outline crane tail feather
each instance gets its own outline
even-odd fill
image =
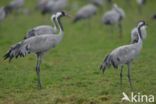
[[[20,55],[20,57],[24,57],[28,52],[29,54],[28,47],[27,46],[23,46],[21,42],[20,43],[16,43],[18,44],[12,46],[7,53],[3,56],[5,61],[6,60],[8,59],[10,63],[13,58],[18,58]]]
[[[100,67],[100,70],[104,71],[103,72],[103,74],[105,70],[110,67],[111,63],[110,59],[111,61],[111,55],[107,55],[104,60]]]

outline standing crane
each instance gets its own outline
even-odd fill
[[[37,75],[38,87],[41,88],[40,73],[40,66],[42,58],[44,54],[45,53],[52,48],[52,49],[56,47],[61,41],[64,35],[64,30],[62,24],[60,20],[60,18],[64,16],[68,16],[68,14],[62,11],[63,12],[58,12],[56,15],[56,19],[60,32],[58,34],[50,35],[52,34],[37,35],[26,39],[21,41],[16,44],[12,46],[11,47],[8,52],[4,55],[4,60],[9,59],[10,62],[13,58],[15,58],[22,57],[23,55],[23,57],[28,54],[31,53],[35,53],[37,57],[36,71]]]
[[[106,25],[111,25],[118,24],[119,29],[120,37],[122,36],[122,21],[125,16],[125,14],[123,10],[124,9],[119,8],[117,4],[114,4],[112,9],[108,11],[103,15],[102,19],[102,23],[104,23]]]
[[[92,16],[96,14],[96,10],[97,10],[96,6],[93,4],[89,4],[84,6],[77,12],[77,13],[75,17],[74,18],[73,22],[75,23],[79,21],[84,19],[88,19],[92,17]]]
[[[55,16],[57,15],[53,14],[51,17],[52,23],[53,23],[53,27],[49,25],[45,25],[37,26],[28,31],[26,37],[24,39],[34,36],[38,35],[47,34],[56,34],[58,32],[57,25],[55,20]]]
[[[100,68],[103,72],[104,74],[104,71],[112,65],[116,70],[119,67],[121,67],[120,76],[120,83],[122,86],[122,76],[123,66],[125,63],[128,67],[128,78],[130,85],[131,89],[132,88],[131,77],[131,65],[132,61],[137,57],[135,56],[138,56],[142,48],[142,36],[141,29],[145,27],[146,27],[146,25],[144,21],[140,21],[137,26],[138,34],[137,33],[138,37],[138,38],[137,42],[132,44],[126,45],[121,46],[113,50],[111,53],[106,56],[103,62],[100,67]]]

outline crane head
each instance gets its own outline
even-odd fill
[[[56,15],[56,17],[62,17],[64,16],[73,17],[66,12],[64,11],[60,11],[62,12],[57,12]]]
[[[144,20],[140,20],[138,23],[138,27],[146,26],[147,25]]]

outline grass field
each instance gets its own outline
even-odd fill
[[[14,60],[10,63],[6,61],[1,61],[0,66],[0,104],[121,104],[122,92],[131,93],[127,77],[127,66],[124,67],[124,72],[123,87],[121,90],[119,81],[120,75],[119,77],[120,70],[114,70],[112,67],[103,74],[99,71],[99,66],[106,54],[107,54],[113,49],[121,45],[128,44],[130,41],[130,33],[131,29],[135,26],[138,20],[143,19],[148,22],[148,37],[144,42],[142,51],[138,58],[133,62],[132,67],[132,76],[134,91],[149,95],[151,94],[156,96],[156,45],[155,47],[156,41],[155,35],[156,31],[156,21],[151,20],[150,17],[153,13],[156,13],[156,0],[147,0],[147,5],[144,6],[142,15],[139,15],[137,11],[137,7],[134,0],[133,0],[130,8],[127,3],[123,0],[113,0],[126,11],[126,17],[124,21],[123,20],[124,31],[122,40],[119,36],[117,27],[113,27],[113,31],[114,32],[110,33],[110,28],[101,24],[100,22],[102,14],[110,8],[112,8],[108,5],[104,5],[103,9],[98,11],[97,15],[88,21],[82,21],[76,24],[72,24],[72,19],[68,18],[62,18],[65,34],[63,39],[61,43],[55,49],[48,52],[44,57],[41,67],[41,78],[43,86],[42,90],[38,90],[37,85],[35,67],[36,62],[36,58],[34,54],[31,54],[24,58],[20,58],[16,60]],[[43,24],[51,24],[50,19],[50,15],[42,16],[39,12],[34,10],[35,0],[26,0],[26,7],[31,8],[30,17],[22,14],[17,15],[13,14],[9,15],[0,25],[0,59],[3,60],[3,56],[10,46],[11,45],[21,40],[29,29],[35,26]],[[10,0],[0,0],[0,6],[7,4]],[[77,10],[77,9],[69,9],[69,13],[74,16]],[[84,5],[85,1],[81,0],[77,0],[80,6]],[[75,0],[70,0],[71,5]],[[122,104],[130,104],[126,102]]]

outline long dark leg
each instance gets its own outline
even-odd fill
[[[122,75],[123,71],[123,66],[121,66],[120,75],[120,84],[122,88],[122,81],[123,73]]]
[[[40,73],[40,69],[41,59],[41,55],[39,54],[37,54],[37,58],[36,71],[37,75],[38,87],[41,88]]]
[[[133,89],[131,81],[131,67],[130,63],[127,64],[128,68],[128,76],[127,74],[129,82],[131,89]]]
[[[120,21],[118,25],[119,26],[119,30],[120,38],[122,38],[122,31],[123,33],[122,28],[122,23]]]

